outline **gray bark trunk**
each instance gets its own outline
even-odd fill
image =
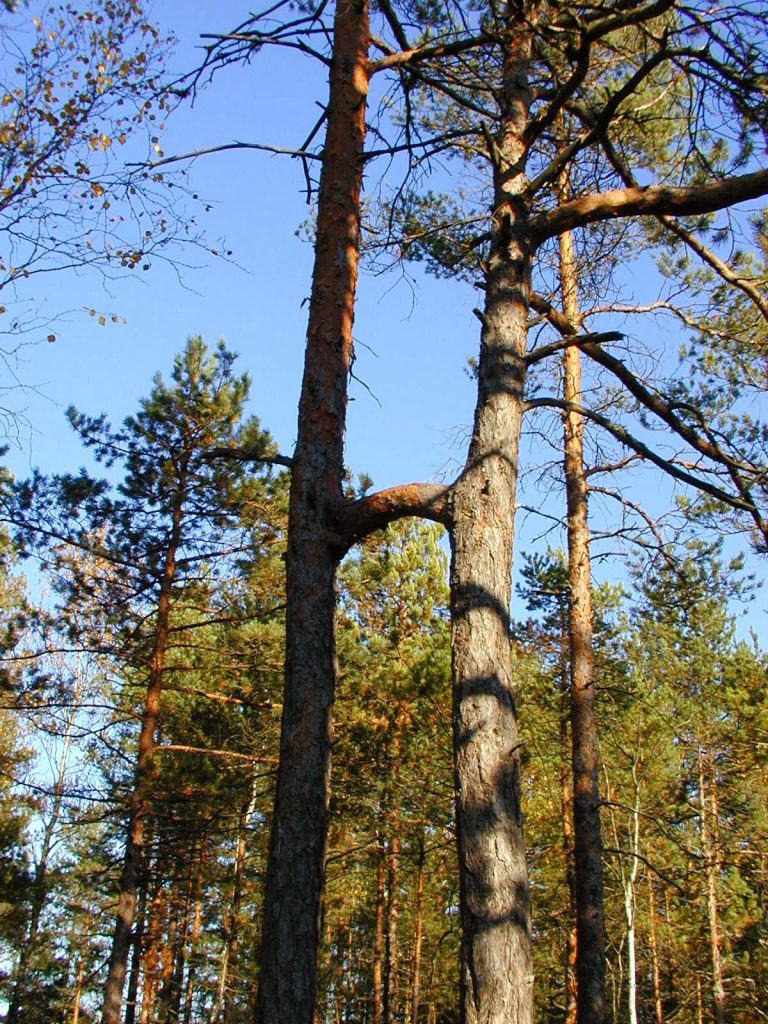
[[[492,234],[478,372],[478,396],[468,460],[452,494],[452,547],[451,586],[456,806],[462,929],[461,999],[464,1024],[531,1024],[533,1011],[533,983],[529,884],[522,830],[518,731],[513,693],[509,629],[510,585],[520,434],[524,409],[525,361],[531,254],[526,243],[527,208],[522,195],[525,185],[525,133],[530,101],[527,79],[530,45],[529,29],[523,23],[511,25],[504,67],[503,119],[496,141]]]

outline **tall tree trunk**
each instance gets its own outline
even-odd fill
[[[452,489],[451,577],[452,647],[456,808],[462,936],[461,997],[462,1024],[531,1024],[533,1009],[533,981],[529,885],[522,826],[518,729],[513,694],[509,628],[510,586],[520,435],[523,415],[531,254],[526,233],[528,209],[525,197],[525,137],[530,101],[527,72],[530,56],[530,26],[512,12],[503,72],[502,122],[494,146],[494,198],[478,374],[478,395],[472,438],[464,470]]]
[[[247,825],[255,806],[256,792],[254,783],[252,793],[247,802],[243,804],[238,820],[238,828],[233,881],[233,891],[226,931],[226,943],[222,958],[216,1008],[211,1018],[218,1024],[229,1024],[233,1007],[234,986],[232,976],[236,966],[239,943],[240,915],[246,851]]]
[[[599,784],[599,759],[593,653],[593,619],[586,478],[583,453],[583,416],[570,409],[564,413],[564,463],[568,522],[569,628],[571,687],[571,731],[573,778],[574,868],[577,941],[576,945],[577,1017],[579,1024],[604,1024],[610,1019],[605,987],[605,940]],[[559,237],[560,274],[563,314],[575,328],[580,321],[577,291],[577,275],[572,233],[566,232]],[[563,357],[564,365],[563,393],[565,402],[577,406],[581,404],[581,357],[577,346],[566,346]],[[560,183],[560,199],[568,198],[568,183],[565,174]]]
[[[640,861],[639,857],[640,847],[640,785],[639,768],[642,757],[641,741],[638,739],[637,753],[632,768],[633,798],[629,828],[630,847],[629,852],[630,866],[628,870],[622,865],[621,873],[623,890],[625,915],[627,927],[627,964],[628,1018],[629,1024],[638,1024],[638,1009],[637,960],[636,909],[637,901],[636,884]]]
[[[189,964],[183,1001],[183,1024],[191,1024],[195,985],[199,962],[199,954],[198,949],[201,927],[203,884],[208,842],[208,836],[204,835],[201,842],[194,884],[194,905],[190,939]]]
[[[570,713],[570,687],[565,683],[569,667],[564,667],[559,705],[560,719],[560,797],[563,837],[563,851],[566,882],[569,899],[570,917],[568,923],[565,950],[564,977],[565,999],[565,1024],[576,1024],[578,1003],[576,974],[577,954],[576,901],[573,827],[573,794],[571,765],[572,759],[572,748],[569,725]],[[567,643],[565,636],[563,642]]]
[[[726,1024],[726,1008],[727,1002],[722,969],[721,944],[717,885],[718,863],[714,833],[714,824],[716,816],[716,801],[714,793],[708,801],[708,786],[706,756],[700,747],[698,754],[699,770],[700,832],[707,882],[707,900],[711,972],[712,1007],[715,1024]]]
[[[383,1024],[393,1024],[398,1017],[399,975],[399,908],[400,858],[399,815],[395,810],[390,817],[390,836],[387,869],[387,920],[385,950],[383,1001]]]
[[[164,909],[163,874],[158,863],[155,893],[151,902],[149,911],[143,960],[142,1003],[141,1007],[140,1024],[149,1024],[154,1011],[160,982]]]
[[[703,988],[701,979],[697,974],[696,981],[696,1002],[697,1014],[696,1018],[697,1024],[704,1024],[704,1015]]]
[[[649,937],[652,966],[652,974],[654,1001],[655,1024],[664,1024],[663,1006],[659,960],[658,940],[656,926],[656,911],[652,875],[648,874],[649,930]]]
[[[411,970],[409,1004],[409,1011],[405,1018],[411,1024],[417,1024],[419,1014],[424,914],[425,846],[425,838],[422,830],[419,842],[419,849],[417,867],[417,880],[414,913],[414,930],[413,947],[411,959]]]
[[[167,925],[161,951],[161,964],[160,981],[158,993],[156,1018],[159,1024],[168,1024],[173,991],[174,970],[178,948],[180,932],[181,904],[181,894],[177,875],[171,886],[169,898],[167,902]]]
[[[137,916],[132,945],[131,964],[125,1008],[124,1024],[135,1024],[139,983],[143,962],[144,931],[146,912],[146,888],[142,886],[137,905]]]
[[[383,1006],[383,963],[384,941],[385,897],[385,883],[386,867],[385,863],[386,849],[383,838],[379,837],[376,873],[376,899],[374,933],[372,985],[373,989],[372,998],[372,1024],[382,1024]]]
[[[286,665],[279,766],[265,886],[260,971],[255,1019],[261,1024],[312,1024],[315,997],[320,903],[326,849],[329,796],[331,711],[335,686],[335,572],[339,553],[332,523],[343,498],[343,450],[348,381],[353,349],[352,331],[359,251],[360,197],[367,89],[368,11],[365,0],[337,0],[326,135],[318,201],[315,260],[296,446],[292,462],[287,560]]]
[[[197,872],[194,864],[190,864],[188,877],[181,912],[181,919],[178,931],[171,984],[171,996],[168,1009],[168,1020],[181,1021],[181,1016],[184,976],[190,932],[192,925],[193,906]]]
[[[176,558],[181,539],[181,527],[186,477],[183,467],[180,472],[178,491],[171,515],[171,530],[165,554],[158,598],[157,613],[147,688],[142,714],[133,789],[130,800],[125,852],[120,882],[117,916],[104,990],[101,1024],[119,1024],[124,986],[136,909],[137,895],[143,863],[146,825],[150,807],[150,797],[154,767],[155,736],[160,708],[165,661],[168,644],[172,594],[176,571]]]
[[[88,948],[90,940],[91,926],[91,914],[89,910],[86,915],[78,960],[76,974],[75,988],[73,996],[71,1024],[79,1024],[83,986]]]

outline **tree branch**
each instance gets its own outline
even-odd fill
[[[353,545],[375,531],[380,529],[401,518],[411,516],[424,518],[450,526],[449,500],[451,488],[443,485],[424,483],[412,483],[389,488],[346,504],[339,510],[336,520],[336,530],[344,553]]]
[[[671,405],[658,394],[645,387],[634,373],[621,361],[608,353],[592,341],[586,339],[581,346],[582,351],[592,359],[610,371],[640,403],[652,412],[699,453],[714,461],[740,471],[752,474],[757,472],[757,466],[734,459],[714,443],[703,439],[701,435],[676,415]]]
[[[244,462],[249,461],[271,465],[276,465],[291,468],[293,464],[292,458],[278,453],[274,454],[263,453],[253,448],[218,447],[210,449],[203,453],[202,457],[207,460],[218,458],[226,460]]]
[[[700,477],[688,472],[659,454],[628,432],[625,428],[592,409],[556,398],[542,397],[526,401],[526,410],[538,408],[555,408],[567,412],[576,412],[599,425],[623,444],[654,464],[676,480],[703,492],[729,507],[748,513],[755,519],[762,534],[768,539],[768,528],[764,525],[754,504],[741,497],[736,496]]]
[[[212,749],[180,744],[162,744],[155,747],[156,753],[169,752],[177,752],[199,754],[214,757],[239,759],[253,763],[278,765],[278,758],[263,758],[234,751],[219,749]]]
[[[530,218],[529,228],[535,246],[547,239],[591,223],[635,216],[685,216],[711,213],[741,202],[756,199],[768,194],[768,170],[763,169],[749,174],[730,177],[707,185],[686,187],[654,186],[612,190],[568,201],[553,209]]]
[[[435,44],[403,50],[383,57],[369,64],[369,74],[373,75],[380,71],[395,68],[409,67],[434,59],[455,56],[488,43],[493,38],[483,32],[479,35],[441,44]]]
[[[664,227],[680,239],[724,280],[738,289],[752,301],[759,311],[764,320],[768,323],[768,301],[766,297],[754,283],[748,279],[740,276],[692,233],[688,231],[669,216],[662,215],[658,218]]]
[[[177,162],[195,159],[200,156],[234,150],[255,150],[269,153],[322,162],[322,155],[301,148],[297,150],[264,144],[250,143],[235,141],[230,143],[201,148],[184,153],[170,156],[145,164],[132,164],[128,166],[145,166],[150,169],[154,169]]]

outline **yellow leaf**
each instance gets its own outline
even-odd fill
[[[99,315],[98,320],[98,322],[100,326],[104,326],[106,323],[106,319],[104,315]]]

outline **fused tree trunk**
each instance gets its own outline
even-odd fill
[[[509,627],[510,587],[519,444],[524,407],[526,330],[530,287],[530,252],[526,236],[525,140],[530,100],[527,73],[531,43],[529,26],[519,22],[510,28],[504,66],[502,123],[495,141],[494,200],[478,373],[478,396],[471,442],[464,470],[452,489],[451,590],[456,809],[462,930],[461,963],[461,1011],[464,1024],[531,1024],[533,1009],[533,983],[529,884],[522,830],[518,728],[513,693]]]
[[[599,785],[599,752],[596,714],[593,648],[593,619],[586,478],[583,451],[584,417],[574,409],[582,404],[581,356],[577,346],[565,347],[563,356],[564,438],[564,463],[567,509],[569,628],[574,841],[574,875],[576,914],[576,935],[577,1021],[581,1024],[605,1024],[609,1016],[605,988],[605,939]],[[577,276],[572,234],[565,231],[559,238],[560,273],[563,315],[575,327],[580,321],[577,292]],[[567,181],[561,181],[561,199],[567,192]]]
[[[326,139],[318,203],[315,262],[297,440],[292,466],[287,562],[286,671],[279,769],[266,879],[260,976],[256,1012],[257,1024],[312,1024],[319,912],[327,830],[331,713],[335,684],[334,634],[335,572],[338,558],[356,540],[402,515],[427,515],[449,525],[451,536],[452,645],[456,807],[462,934],[461,1003],[463,1024],[531,1024],[532,984],[530,901],[520,802],[519,740],[513,695],[509,635],[510,576],[521,425],[525,408],[526,347],[532,257],[537,246],[573,228],[620,217],[708,212],[768,190],[768,172],[697,188],[631,187],[532,208],[532,193],[556,183],[555,170],[547,180],[526,181],[526,157],[531,144],[545,133],[571,93],[559,91],[550,110],[530,119],[529,69],[539,4],[506,4],[492,21],[501,48],[502,80],[494,95],[500,105],[498,130],[489,145],[494,191],[478,371],[478,397],[467,463],[451,488],[405,485],[355,503],[342,500],[343,444],[359,242],[359,202],[367,85],[369,31],[365,0],[338,0],[335,11]],[[592,42],[619,25],[606,18],[583,30],[585,69]],[[404,34],[389,3],[381,6],[401,45]],[[583,796],[584,812],[595,815],[595,800]],[[578,67],[568,86],[575,90],[584,68]],[[591,768],[578,764],[579,778],[590,778]],[[593,687],[579,683],[587,702]]]
[[[266,878],[256,1019],[261,1024],[312,1024],[316,985],[320,901],[327,841],[331,731],[330,718],[335,686],[335,575],[339,551],[333,520],[342,501],[344,427],[353,344],[352,332],[359,249],[360,196],[367,88],[368,12],[365,0],[340,0],[336,5],[326,135],[318,200],[317,237],[297,441],[292,461],[287,561],[286,660],[280,758]]]

